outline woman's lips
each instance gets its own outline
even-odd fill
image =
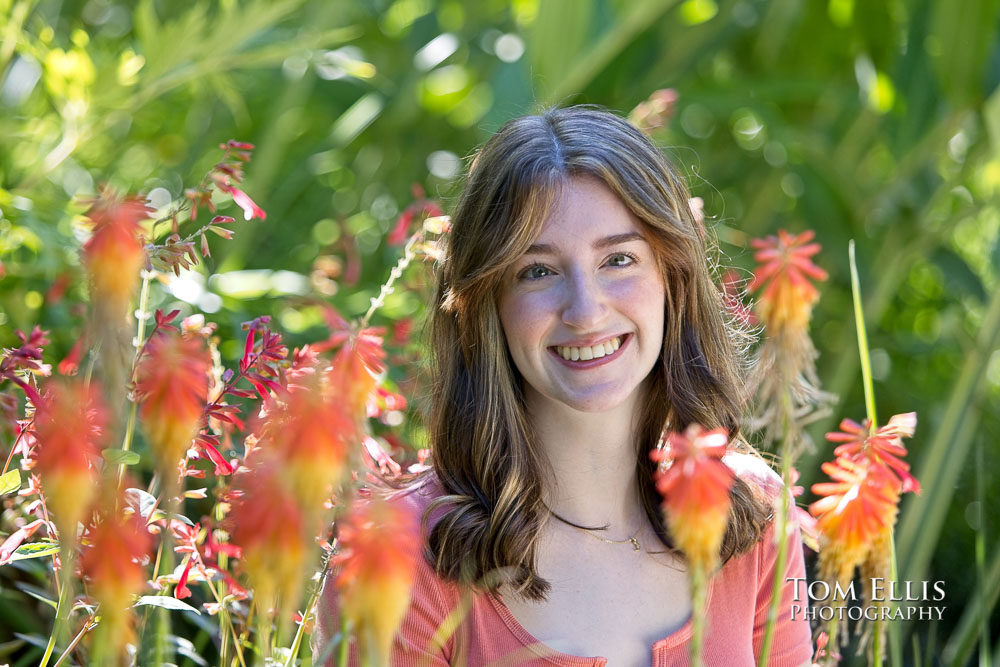
[[[588,369],[603,365],[612,361],[622,354],[622,352],[631,341],[632,334],[622,334],[620,346],[610,354],[605,354],[605,356],[588,360],[578,360],[576,361],[564,359],[555,346],[548,348],[551,355],[559,362],[568,368],[580,370]]]

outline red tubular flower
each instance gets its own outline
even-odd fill
[[[82,519],[97,491],[97,482],[91,461],[99,456],[99,450],[104,447],[108,415],[96,392],[78,383],[56,383],[44,397],[35,416],[35,436],[37,440],[34,470],[41,478],[48,506],[63,539],[70,543],[75,541],[77,525]]]
[[[93,291],[92,297],[94,302],[107,316],[124,317],[137,286],[137,277],[145,262],[141,227],[139,223],[150,218],[154,213],[141,197],[121,198],[109,189],[103,188],[86,215],[94,224],[93,234],[83,247],[83,258]]]
[[[88,584],[88,590],[98,602],[101,619],[94,642],[95,652],[103,654],[104,660],[95,659],[95,664],[115,664],[124,653],[125,645],[132,640],[131,614],[132,598],[143,590],[147,579],[145,567],[151,548],[151,538],[143,521],[135,514],[122,517],[106,511],[100,521],[91,526],[85,536],[86,547],[81,556],[81,570]]]
[[[377,658],[373,664],[382,664],[377,657],[387,658],[395,634],[409,604],[411,588],[420,551],[419,523],[416,515],[377,498],[355,505],[338,530],[343,549],[336,557],[335,563],[341,565],[336,580],[344,616],[352,622],[361,643],[362,654]]]
[[[870,423],[867,419],[861,424],[849,419],[844,419],[840,425],[841,432],[831,432],[826,434],[826,440],[843,443],[834,450],[836,457],[846,457],[856,461],[862,458],[868,458],[873,464],[888,466],[899,479],[901,493],[911,491],[920,494],[920,482],[910,474],[910,465],[901,459],[908,453],[902,442],[902,437],[912,437],[915,430],[917,418],[915,411],[893,416],[888,423],[871,434]]]
[[[174,474],[174,469],[190,445],[201,423],[209,387],[210,360],[202,339],[197,336],[184,336],[171,332],[165,332],[150,340],[137,369],[136,391],[141,402],[140,413],[147,434],[164,474]]]
[[[244,211],[244,218],[248,221],[256,217],[262,220],[266,219],[266,212],[262,209],[243,191],[230,185],[219,183],[219,189],[231,195],[234,202]]]
[[[748,289],[755,290],[764,287],[758,302],[759,313],[766,326],[775,333],[786,329],[805,330],[811,315],[812,307],[820,295],[809,279],[825,280],[828,274],[809,259],[822,249],[818,243],[809,243],[816,234],[810,229],[795,236],[780,229],[777,236],[750,240],[751,246],[758,250],[753,257],[759,263]]]
[[[699,568],[706,573],[712,573],[718,565],[721,545],[728,523],[728,516],[731,502],[729,493],[734,479],[733,473],[721,460],[727,449],[728,435],[724,429],[706,430],[698,425],[691,425],[683,434],[675,433],[666,434],[664,449],[651,452],[653,461],[670,464],[667,468],[658,470],[655,477],[658,490],[664,498],[663,505],[670,531],[676,545],[684,552],[692,566]]]

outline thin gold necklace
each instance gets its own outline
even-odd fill
[[[606,530],[608,525],[597,527],[585,527],[570,521],[562,517],[547,507],[546,508],[552,516],[561,522],[585,533],[603,542],[610,544],[621,544],[630,543],[635,552],[641,552],[641,547],[637,537],[642,527],[642,522],[630,538],[620,540],[611,540],[597,535],[592,531]]]

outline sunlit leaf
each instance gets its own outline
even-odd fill
[[[21,482],[20,474],[19,470],[15,468],[0,477],[0,495],[4,495],[20,488]]]
[[[113,465],[134,465],[140,463],[140,455],[133,451],[127,451],[120,449],[106,449],[101,452],[104,459],[109,463]]]
[[[171,610],[192,612],[198,615],[202,614],[198,609],[186,603],[171,596],[142,596],[135,602],[134,606],[153,606]]]
[[[42,557],[58,553],[59,549],[59,543],[45,540],[31,543],[20,546],[10,558],[11,562],[15,561]]]

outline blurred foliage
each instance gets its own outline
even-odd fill
[[[0,346],[37,323],[51,332],[50,361],[59,361],[81,334],[85,291],[78,259],[85,199],[102,183],[144,194],[163,211],[212,166],[219,143],[233,138],[258,145],[245,184],[269,218],[238,224],[234,242],[212,243],[213,255],[200,269],[153,285],[150,307],[205,311],[220,327],[224,360],[238,359],[239,322],[271,313],[291,343],[322,335],[322,314],[309,300],[322,297],[350,318],[362,315],[401,251],[384,239],[419,187],[448,210],[467,155],[505,120],[548,104],[590,102],[626,112],[658,88],[674,88],[679,96],[672,121],[653,137],[683,169],[715,229],[726,264],[749,268],[746,240],[776,230],[814,228],[825,250],[817,262],[832,273],[813,320],[825,387],[841,396],[834,418],[813,427],[818,452],[799,462],[804,482],[816,481],[819,461],[830,457],[821,437],[841,417],[862,418],[864,407],[851,315],[847,241],[857,239],[880,415],[917,411],[921,420],[910,450],[926,492],[904,506],[897,539],[902,579],[945,580],[947,613],[939,625],[916,625],[915,640],[903,642],[908,661],[934,656],[961,665],[975,650],[977,594],[984,592],[989,627],[999,636],[1000,546],[993,508],[1000,504],[995,468],[987,465],[977,486],[973,448],[988,462],[1000,458],[1000,206],[1000,50],[997,0],[890,0],[886,2],[767,0],[342,0],[336,3],[272,0],[177,3],[164,0],[0,0]],[[429,291],[427,267],[416,264],[376,318],[382,324],[423,317]],[[8,589],[0,594],[0,626],[19,632],[46,631],[47,612],[27,613]],[[410,380],[416,370],[412,350],[393,371],[417,405],[426,397]],[[419,441],[419,431],[406,423],[400,432]],[[985,538],[977,566],[972,546]]]

